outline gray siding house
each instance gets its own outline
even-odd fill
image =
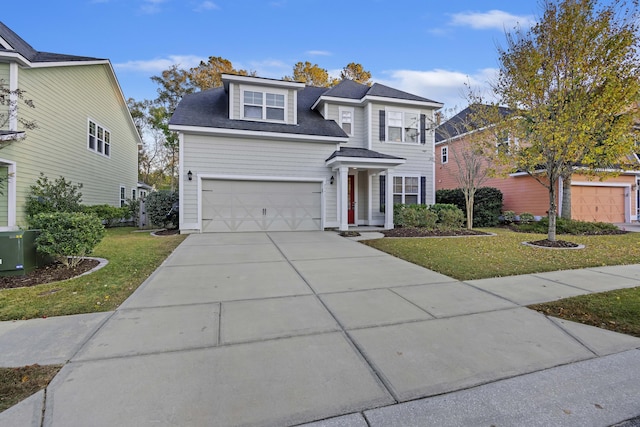
[[[180,134],[180,229],[182,233],[205,232],[347,229],[351,226],[379,226],[393,228],[393,203],[434,203],[434,113],[443,104],[378,84],[369,86],[346,80],[331,88],[312,87],[296,82],[224,74],[222,87],[187,95],[179,104],[170,122],[170,128]]]

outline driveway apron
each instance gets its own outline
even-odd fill
[[[640,340],[597,329],[551,319],[519,305],[540,299],[540,294],[515,295],[493,292],[501,286],[486,282],[464,283],[393,257],[328,231],[191,235],[117,311],[71,359],[47,389],[44,418],[45,426],[171,426],[286,426],[341,416],[359,426],[362,418],[351,414],[457,390],[638,347]],[[559,284],[552,298],[589,291]],[[537,278],[555,286],[561,278],[551,276]]]

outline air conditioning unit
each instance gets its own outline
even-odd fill
[[[24,275],[36,269],[38,266],[43,264],[43,259],[37,254],[35,240],[38,234],[38,230],[27,230],[23,231],[0,232],[0,276]]]

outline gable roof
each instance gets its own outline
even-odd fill
[[[477,123],[473,121],[473,115],[478,113],[484,108],[490,108],[490,105],[480,104],[471,104],[463,110],[458,113],[445,122],[438,126],[435,131],[435,142],[438,143],[467,133],[487,126],[492,125],[488,121],[480,119]],[[498,107],[498,111],[501,117],[505,117],[511,113],[511,109],[504,107]]]
[[[0,21],[0,56],[7,53],[12,54],[17,54],[30,63],[74,62],[79,61],[103,61],[106,59],[54,53],[37,51],[30,45],[3,23]]]
[[[298,92],[298,98],[297,125],[253,121],[247,120],[229,119],[229,110],[228,94],[223,87],[215,88],[187,95],[179,103],[170,121],[171,126],[189,126],[230,129],[236,130],[281,133],[296,135],[307,135],[338,138],[346,140],[347,136],[340,126],[333,120],[326,120],[317,112],[310,107],[326,88],[312,87],[308,86]]]
[[[400,160],[404,160],[404,158],[393,156],[367,149],[363,148],[351,147],[340,147],[340,150],[333,152],[331,156],[325,160],[328,161],[334,158],[339,157],[361,158],[372,159]]]
[[[430,104],[431,107],[440,108],[443,104],[436,101],[396,89],[377,83],[370,86],[347,79],[343,79],[339,84],[326,90],[313,105],[314,109],[324,98],[341,98],[347,100],[364,102],[368,98],[383,98],[405,102],[412,102],[426,104]]]

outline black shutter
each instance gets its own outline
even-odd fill
[[[385,204],[386,200],[385,196],[386,184],[385,186],[386,180],[386,176],[381,175],[379,176],[380,184],[380,212],[384,213],[385,211]]]
[[[422,144],[426,144],[426,115],[421,113],[420,118],[420,143]]]
[[[420,178],[421,196],[421,204],[426,205],[426,178],[425,176],[421,176]]]
[[[386,122],[385,121],[385,110],[380,110],[379,113],[379,139],[380,141],[384,141],[386,140],[385,131]]]

